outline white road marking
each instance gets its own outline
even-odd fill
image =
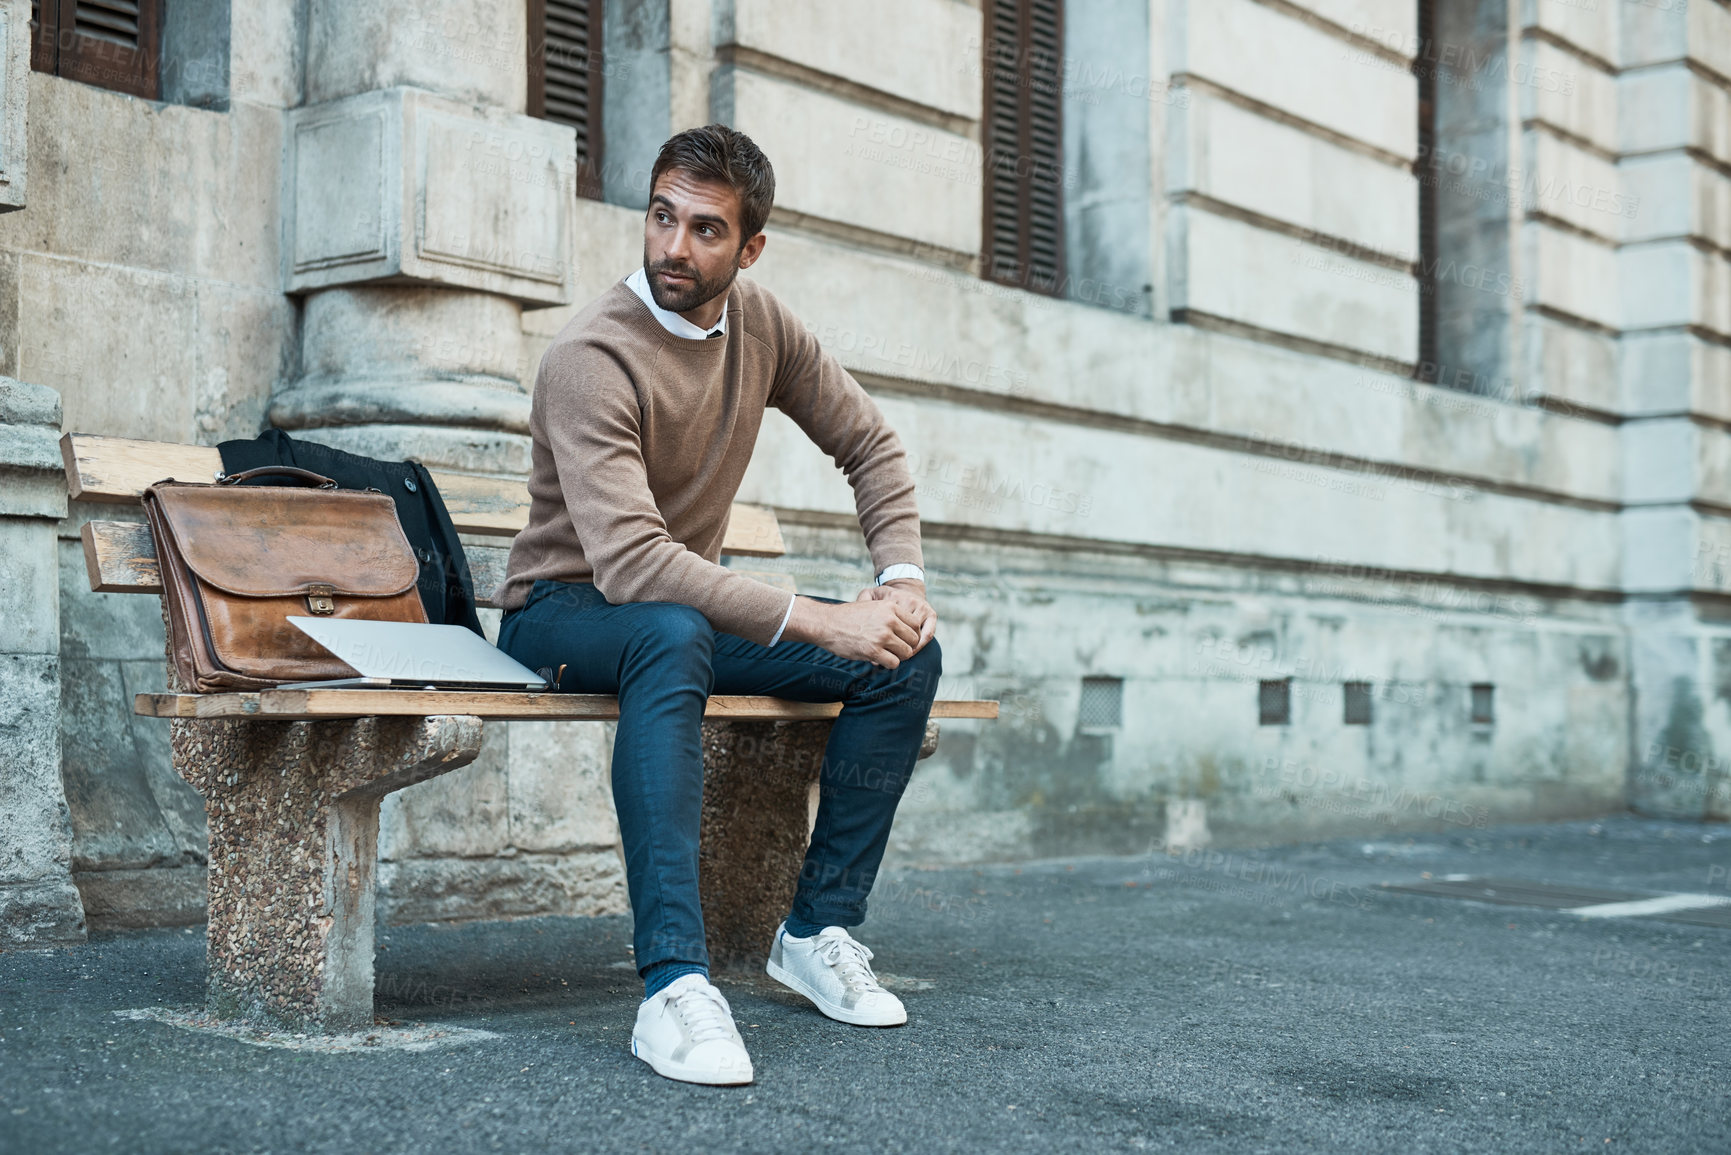
[[[1650,916],[1731,904],[1731,897],[1696,894],[1669,894],[1647,899],[1607,903],[1571,908],[1568,913],[1587,918]]]

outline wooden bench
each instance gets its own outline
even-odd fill
[[[344,689],[190,694],[171,684],[166,692],[136,695],[135,713],[169,720],[175,769],[205,800],[209,823],[208,1006],[219,1017],[326,1030],[351,1029],[373,1023],[373,930],[379,806],[383,795],[468,764],[478,755],[483,721],[617,719],[618,699],[605,695]],[[711,696],[704,721],[705,780],[700,881],[710,950],[717,963],[760,961],[792,896],[806,846],[808,789],[816,777],[837,703],[799,703],[764,697]],[[222,469],[215,449],[67,433],[61,443],[72,501],[136,504],[145,488],[158,480],[209,481]],[[529,499],[522,482],[433,472],[458,532],[502,539],[501,545],[465,547],[481,604],[503,576],[509,538],[526,525]],[[153,541],[141,521],[90,521],[81,530],[91,589],[101,592],[161,594]],[[736,503],[722,551],[730,557],[780,557],[786,548],[772,509]],[[952,700],[935,702],[931,718],[996,718],[996,701]],[[793,590],[786,574],[754,573],[760,579]],[[921,758],[936,747],[936,721],[929,724]]]

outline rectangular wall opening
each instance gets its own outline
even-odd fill
[[[1291,679],[1261,681],[1259,685],[1259,725],[1289,725],[1291,717]]]
[[[1476,724],[1492,724],[1494,720],[1494,685],[1489,683],[1478,683],[1471,686],[1471,721]]]
[[[1097,676],[1083,678],[1078,717],[1079,728],[1086,731],[1118,730],[1122,725],[1123,680],[1117,677]]]
[[[1347,725],[1369,725],[1372,720],[1372,702],[1371,685],[1367,682],[1346,682],[1343,687],[1344,691],[1343,722]]]

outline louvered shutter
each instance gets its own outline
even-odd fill
[[[1436,54],[1432,49],[1434,33],[1434,0],[1418,0],[1417,25],[1420,49],[1413,64],[1418,96],[1418,159],[1414,166],[1418,181],[1418,359],[1414,374],[1417,379],[1434,382],[1438,376],[1439,341],[1438,328],[1438,285],[1434,272],[1438,259],[1438,179],[1442,170],[1435,167],[1437,68]]]
[[[989,279],[1055,295],[1063,282],[1062,49],[1062,0],[986,0],[984,119],[982,129],[985,175],[983,273]]]
[[[49,0],[49,12],[44,16],[42,0],[32,0],[31,70],[52,74],[56,69],[56,56],[55,45],[58,22],[58,0]]]
[[[37,26],[32,42],[32,68],[94,85],[151,99],[158,97],[158,49],[160,30],[160,0],[35,0],[32,14]]]
[[[579,195],[599,199],[603,141],[602,120],[602,20],[603,0],[529,0],[529,114],[575,128]]]

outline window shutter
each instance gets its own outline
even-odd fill
[[[59,75],[154,100],[158,94],[159,3],[155,0],[62,0]],[[69,23],[74,34],[69,38],[64,33]]]
[[[56,71],[56,39],[58,24],[58,0],[48,0],[48,12],[43,12],[43,0],[32,0],[31,70],[52,74]]]
[[[1439,355],[1437,283],[1434,274],[1438,259],[1438,175],[1444,170],[1435,167],[1437,62],[1433,48],[1434,26],[1433,0],[1418,0],[1417,23],[1419,50],[1412,67],[1417,81],[1418,113],[1417,139],[1419,158],[1414,167],[1418,180],[1418,361],[1414,372],[1418,380],[1436,382]]]
[[[985,175],[983,273],[989,279],[1044,293],[1057,294],[1063,283],[1062,48],[1062,0],[988,0],[986,11],[984,120],[982,131]]]
[[[33,12],[36,28],[32,43],[32,68],[89,84],[150,99],[157,98],[161,0],[33,0]]]
[[[984,252],[985,274],[989,279],[1014,281],[1021,264],[1021,211],[1019,191],[1014,179],[1013,157],[1019,145],[1020,98],[1015,63],[1021,42],[1020,0],[991,0],[987,17],[985,119],[982,127],[986,193]],[[1005,160],[1012,161],[1008,172],[999,173]]]
[[[575,128],[579,195],[598,199],[601,195],[602,131],[602,20],[603,0],[529,0],[529,114]]]

